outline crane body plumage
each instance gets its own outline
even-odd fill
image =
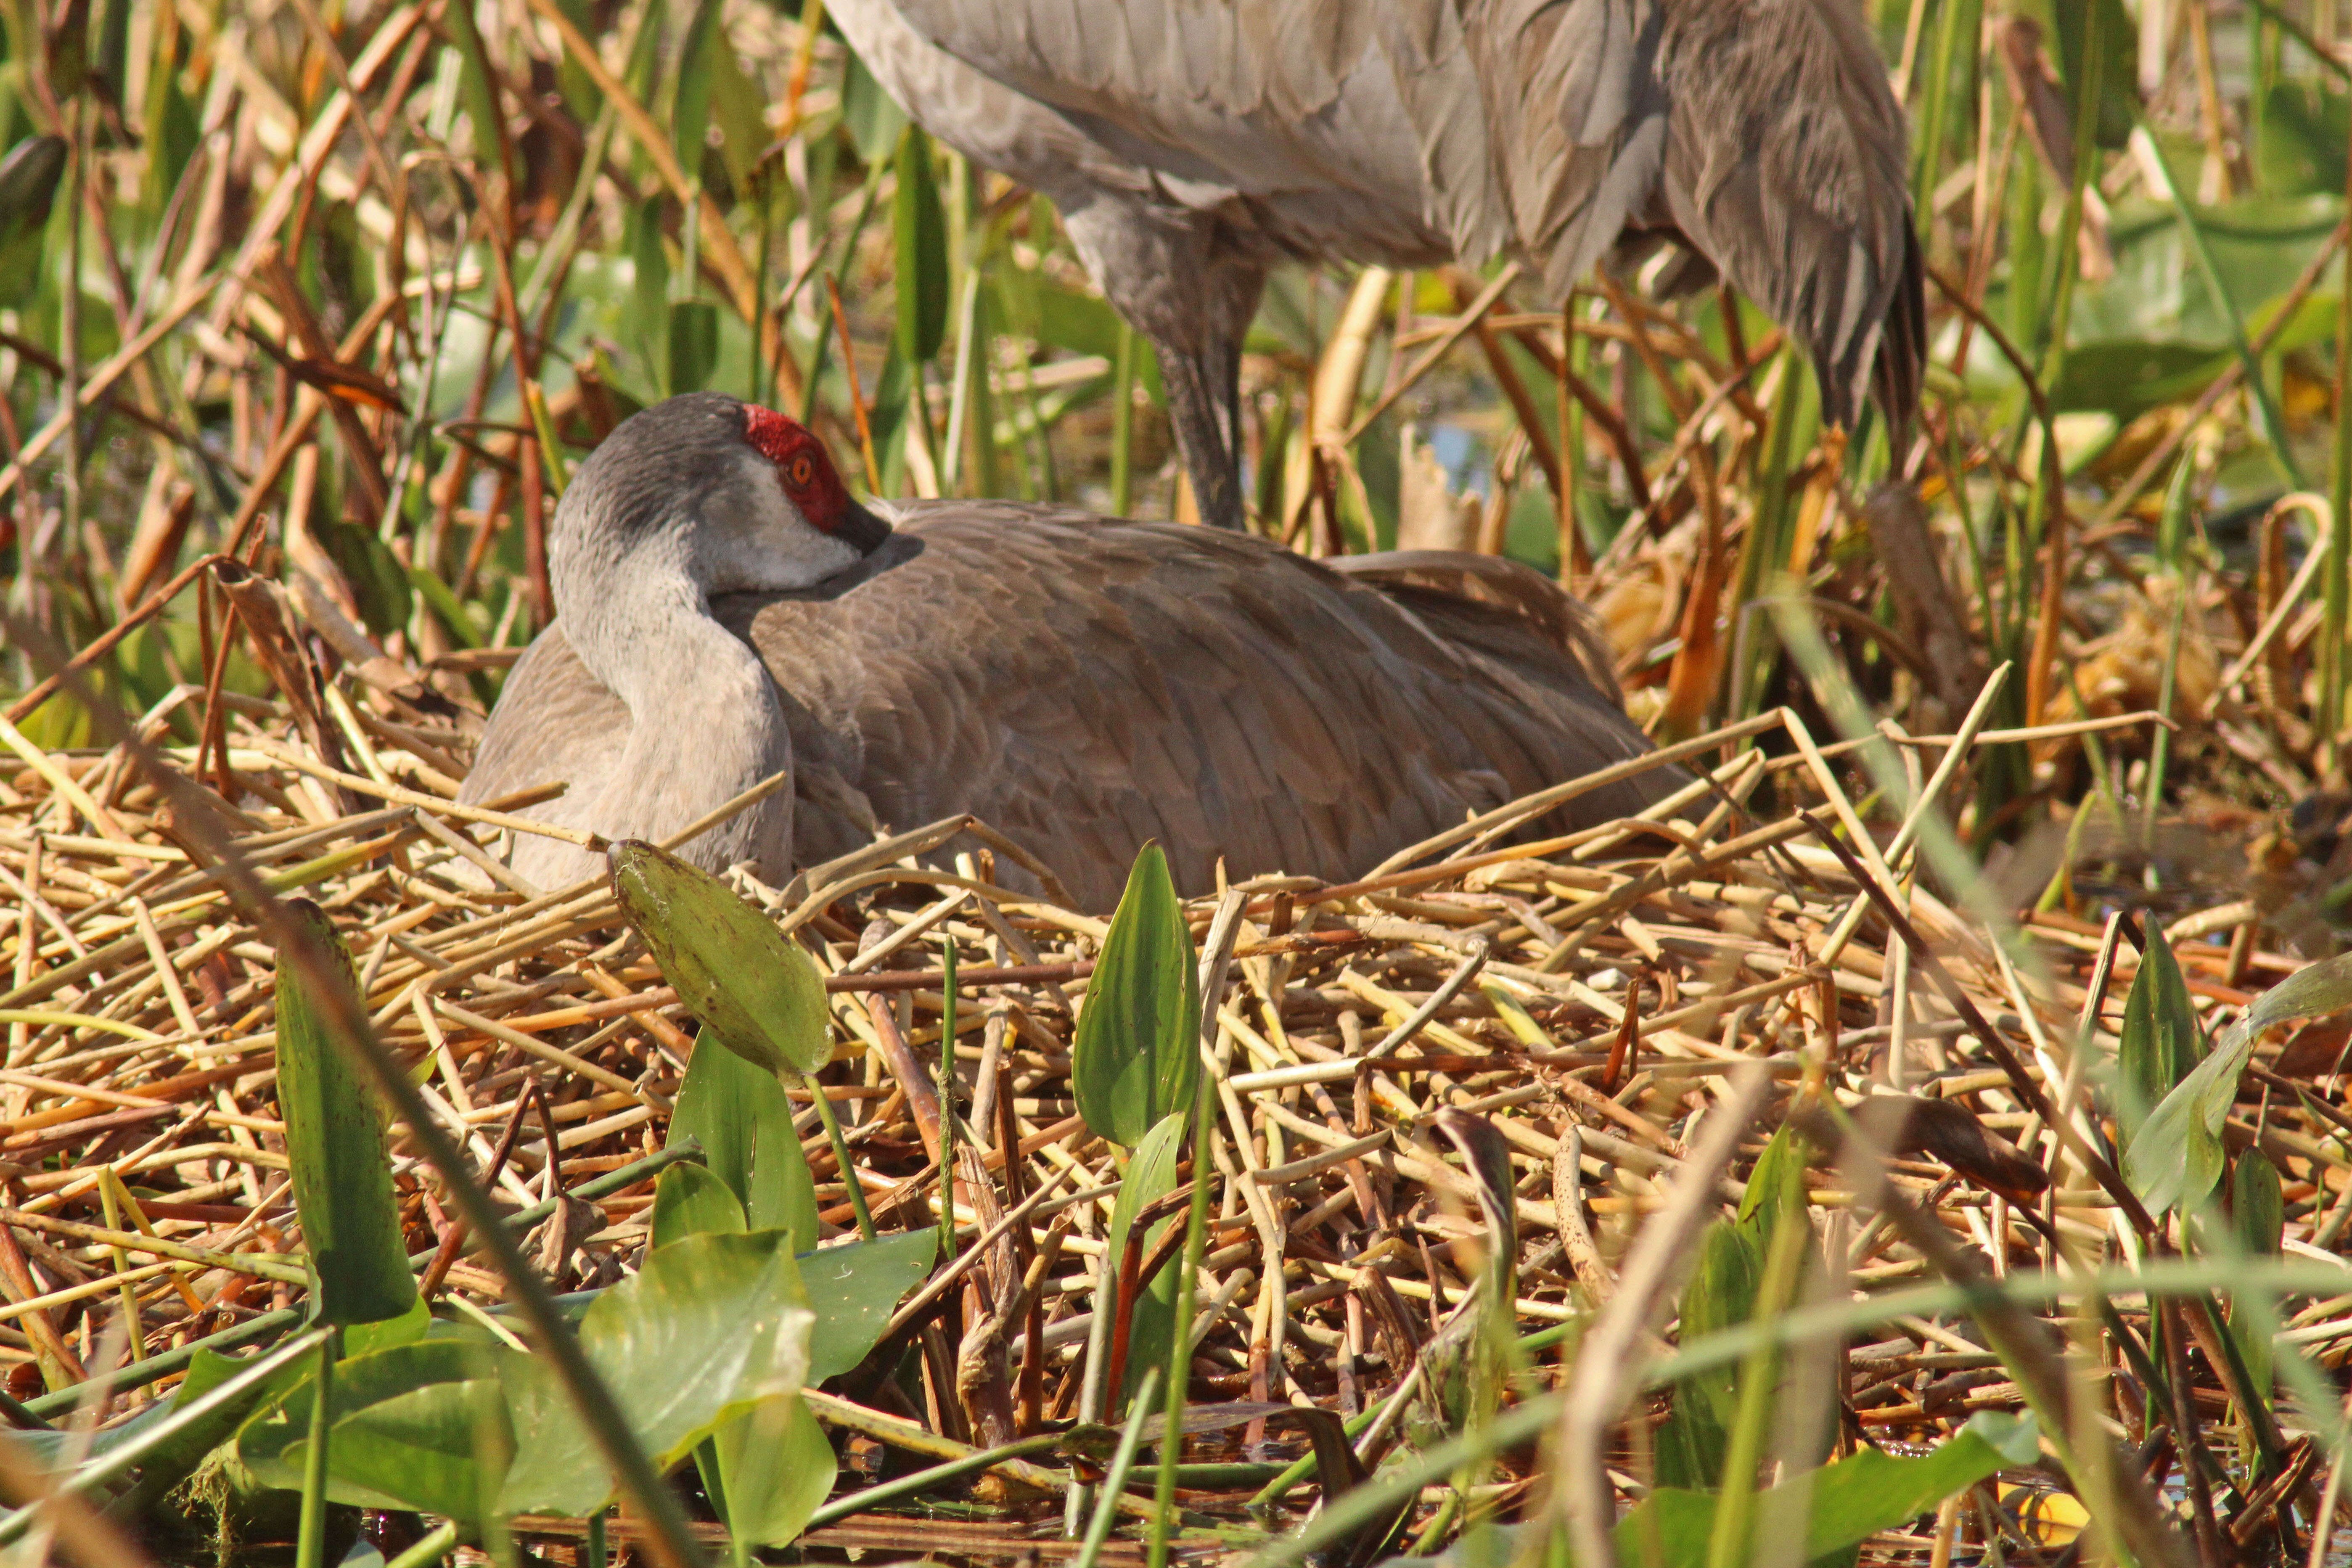
[[[928,131],[975,160],[1048,195],[1105,296],[1159,348],[1177,442],[1209,521],[1239,527],[1239,351],[1269,268],[1283,259],[1335,258],[1406,267],[1518,255],[1559,300],[1614,247],[1671,237],[1687,248],[1671,279],[1684,288],[1719,273],[1758,300],[1812,356],[1828,416],[1850,422],[1867,395],[1901,424],[1916,404],[1926,341],[1920,262],[1911,223],[1904,116],[1852,0],[836,0],[828,9],[871,70]]]
[[[612,837],[671,835],[774,772],[790,769],[793,783],[683,851],[712,868],[748,860],[769,880],[871,842],[873,833],[971,811],[1031,850],[1087,908],[1109,908],[1139,847],[1160,842],[1182,889],[1276,870],[1341,879],[1478,810],[1641,754],[1647,743],[1621,710],[1608,667],[1575,604],[1541,575],[1493,557],[1422,552],[1321,563],[1246,537],[1171,524],[1108,521],[1069,509],[981,501],[901,502],[890,529],[850,502],[831,531],[776,517],[760,489],[770,459],[730,433],[764,412],[709,394],[674,399],[626,422],[582,466],[551,530],[559,616],[509,674],[463,794],[476,803],[554,781],[569,788],[533,815]],[[593,875],[597,862],[566,841],[524,836],[513,868],[542,889]],[[1664,770],[1584,795],[1549,820],[1587,824],[1633,812],[1666,785]],[[794,426],[785,472],[817,448]],[[812,481],[820,502],[840,491],[828,462]]]

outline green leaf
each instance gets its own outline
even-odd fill
[[[749,1230],[786,1229],[793,1233],[794,1251],[806,1251],[818,1242],[818,1208],[814,1180],[793,1121],[793,1105],[778,1079],[732,1051],[724,1048],[695,1051],[677,1099],[667,1135],[670,1142],[691,1137],[702,1145],[706,1169],[735,1194]]]
[[[2281,1252],[2284,1234],[2284,1199],[2280,1175],[2274,1164],[2259,1148],[2250,1148],[2237,1158],[2232,1171],[2231,1220],[2236,1241],[2244,1253],[2256,1257],[2275,1257]],[[2231,1302],[2228,1322],[2249,1379],[2266,1403],[2273,1390],[2275,1352],[2270,1331],[2275,1326],[2269,1313],[2250,1310],[2242,1297]],[[2242,1423],[2247,1412],[2237,1412]]]
[[[383,1118],[350,1048],[331,1037],[326,1011],[295,954],[281,951],[278,967],[278,1089],[295,1197],[317,1286],[311,1299],[313,1321],[352,1325],[401,1317],[416,1300],[415,1283],[408,1267],[386,1149]],[[354,1006],[359,1005],[349,954],[328,917],[313,902],[291,901],[311,963],[331,971],[329,982],[345,987]]]
[[[630,839],[613,845],[608,857],[613,885],[623,913],[646,942],[665,975],[690,1012],[729,1048],[772,1074],[814,1072],[831,1058],[831,1029],[821,980],[807,955],[718,879],[649,844]]]
[[[498,1375],[501,1358],[521,1359],[470,1339],[441,1338],[394,1346],[338,1362],[331,1394],[330,1495],[332,1500],[361,1507],[422,1510],[473,1522],[481,1521],[495,1500],[514,1447]],[[255,1480],[285,1490],[300,1489],[312,1420],[311,1377],[308,1377],[238,1431],[236,1454]]]
[[[669,370],[668,323],[669,260],[661,222],[659,203],[631,205],[626,218],[631,281],[626,315],[620,326],[656,397],[667,396],[672,389],[666,383]]]
[[[804,1382],[814,1313],[783,1232],[695,1236],[651,1252],[637,1276],[606,1291],[590,1307],[579,1328],[581,1346],[657,1468],[676,1464],[729,1417],[765,1399],[795,1394]],[[612,1492],[611,1476],[557,1379],[541,1358],[511,1356],[500,1363],[517,1453],[499,1502],[502,1511],[583,1516],[601,1505]]]
[[[794,1537],[830,1491],[837,1469],[833,1447],[801,1400],[794,1396],[768,1399],[724,1422],[694,1453],[709,1497],[733,1536],[760,1544],[782,1544]],[[810,1341],[806,1382],[812,1384],[849,1371],[864,1361],[878,1340],[899,1300],[926,1275],[936,1256],[935,1232],[928,1229],[868,1243],[853,1243],[808,1253],[798,1259],[816,1316]]]
[[[802,1254],[797,1260],[802,1279],[818,1313],[810,1339],[808,1381],[814,1384],[853,1370],[872,1352],[898,1303],[927,1276],[938,1255],[936,1230],[929,1227],[866,1242],[847,1243]]]
[[[2261,1035],[2272,1026],[2331,1014],[2352,1006],[2352,952],[2304,967],[2256,1000],[2221,1037],[2213,1050],[2165,1097],[2125,1151],[2125,1174],[2152,1210],[2180,1205],[2194,1210],[2212,1193],[2221,1179],[2224,1156],[2221,1133],[2246,1065]],[[2150,925],[2150,954],[2159,951],[2161,939]]]
[[[588,73],[567,50],[556,61],[555,73],[558,88],[573,117],[583,125],[593,123],[604,103],[604,96]],[[590,0],[556,0],[561,12],[584,37],[594,37],[598,29]],[[637,24],[640,45],[648,34],[657,37],[660,31],[660,6],[648,5]]]
[[[668,384],[672,395],[704,390],[717,363],[719,352],[719,320],[717,304],[708,300],[682,300],[668,304],[667,357]]]
[[[2050,58],[2071,101],[2077,101],[2077,82],[2086,68],[2085,47],[2089,40],[2089,15],[2095,5],[2103,13],[2098,32],[2101,47],[2100,94],[2095,133],[2100,147],[2121,148],[2131,126],[2132,88],[2137,69],[2135,53],[2136,24],[2118,0],[2026,0],[2018,8],[2042,25]]]
[[[746,1229],[743,1206],[723,1181],[707,1170],[689,1163],[672,1166],[662,1173],[656,1188],[651,1221],[649,1246],[656,1250],[691,1236],[709,1234],[742,1234]]]
[[[2341,194],[2346,184],[2347,149],[2352,144],[2352,106],[2343,95],[2327,91],[2318,81],[2273,80],[2263,96],[2263,134],[2257,142],[2255,161],[2263,190],[2284,195]]]
[[[699,0],[690,14],[680,50],[671,118],[673,151],[690,179],[700,168],[711,107],[715,61],[714,38],[724,44],[719,0]]]
[[[826,1500],[837,1476],[837,1460],[831,1441],[803,1400],[794,1395],[767,1399],[722,1426],[713,1437],[730,1534],[751,1544],[779,1546],[796,1539],[811,1515]]]
[[[1118,1279],[1133,1226],[1144,1209],[1176,1188],[1180,1152],[1189,1126],[1190,1107],[1172,1110],[1140,1138],[1126,1168],[1107,1231],[1107,1253],[1113,1280]],[[1130,1313],[1129,1345],[1120,1398],[1138,1388],[1145,1369],[1166,1363],[1173,1323],[1173,1300],[1178,1268],[1164,1267],[1131,1308],[1122,1301],[1112,1310]],[[1146,1258],[1179,1215],[1168,1215],[1151,1223],[1140,1247]]]
[[[2201,1056],[2201,1032],[2179,965],[2159,926],[2152,920],[2147,927],[2147,946],[2127,996],[2116,1058],[2116,1111],[2126,1149],[2138,1134],[2153,1110],[2188,1076]]]
[[[890,155],[908,122],[906,114],[854,53],[848,58],[842,87],[842,124],[847,129],[860,162],[871,164]]]
[[[2093,410],[2110,413],[2125,422],[2165,404],[2196,396],[2230,361],[2228,352],[2206,345],[2155,339],[2108,339],[2069,345],[2058,378],[2046,393],[2054,411]]]
[[[0,161],[0,298],[26,300],[34,293],[39,270],[45,233],[55,195],[66,165],[68,146],[63,137],[40,134],[17,142]]]
[[[868,424],[882,479],[877,493],[889,496],[902,491],[906,446],[905,423],[913,411],[915,375],[894,334],[887,342],[882,367],[875,379]]]
[[[408,568],[408,580],[413,589],[424,598],[436,618],[462,647],[472,648],[481,647],[481,630],[474,626],[450,586],[425,566],[418,565]]]
[[[1808,1142],[1794,1127],[1784,1124],[1772,1137],[1751,1172],[1738,1212],[1738,1221],[1758,1246],[1759,1258],[1768,1249],[1775,1229],[1782,1218],[1804,1214],[1807,1201],[1804,1176],[1812,1153]]]
[[[1133,1148],[1164,1116],[1189,1110],[1199,1065],[1200,1000],[1191,934],[1159,846],[1148,843],[1138,856],[1092,976],[1072,1048],[1072,1081],[1077,1106],[1090,1130],[1114,1142]]]
[[[893,210],[896,247],[897,337],[901,354],[911,363],[927,363],[938,355],[944,339],[950,295],[945,218],[936,181],[931,141],[919,128],[910,124],[900,140],[895,163],[896,182]]]
[[[2221,1037],[2224,1048],[2258,1037],[2263,1031],[2277,1025],[2316,1017],[2352,1008],[2352,952],[2305,966],[2260,996]]]
[[[2259,1148],[2247,1150],[2234,1163],[2231,1194],[2231,1216],[2238,1243],[2247,1253],[2258,1256],[2277,1256],[2282,1250],[2284,1229],[2284,1200],[2280,1175],[2274,1164]]]
[[[491,68],[471,9],[461,5],[450,7],[444,20],[461,59],[460,96],[468,117],[476,158],[480,168],[495,171],[503,167],[500,131],[500,112]]]
[[[722,28],[713,30],[710,118],[720,132],[719,158],[737,199],[747,197],[754,171],[769,144],[770,132],[764,118],[766,100],[762,89],[747,74],[734,47]]]
[[[1686,1339],[1747,1323],[1754,1314],[1768,1256],[1779,1226],[1790,1219],[1804,1225],[1804,1176],[1811,1156],[1810,1143],[1795,1128],[1784,1124],[1774,1135],[1749,1176],[1735,1224],[1712,1226],[1703,1240],[1699,1264],[1685,1286],[1680,1304],[1680,1337]],[[1712,1489],[1720,1481],[1738,1400],[1738,1368],[1727,1365],[1676,1383],[1672,1410],[1655,1436],[1659,1480],[1665,1487]]]
[[[1859,1545],[1871,1536],[1927,1512],[1948,1498],[2009,1467],[2032,1463],[2039,1454],[2037,1430],[2032,1416],[1983,1411],[1936,1451],[1915,1458],[1894,1458],[1872,1447],[1757,1494],[1755,1504],[1759,1531],[1777,1521],[1805,1529],[1804,1559],[1811,1563]],[[1661,1485],[1617,1526],[1618,1552],[1629,1563],[1648,1562],[1653,1542],[1664,1548],[1657,1561],[1681,1568],[1706,1562],[1717,1499],[1712,1493]]]
[[[2242,1050],[2221,1047],[2207,1058],[2159,1104],[2126,1147],[2122,1172],[2151,1212],[2159,1213],[2178,1205],[2192,1211],[2200,1206],[2221,1180],[2224,1158],[2218,1117],[2209,1125],[2201,1110],[2210,1087],[2219,1083],[2231,1097],[2252,1047],[2249,1040]],[[2221,1101],[2223,1118],[2231,1100]]]
[[[1656,1434],[1657,1474],[1663,1488],[1713,1488],[1720,1479],[1730,1425],[1738,1406],[1737,1367],[1727,1364],[1681,1380],[1675,1384],[1673,1410]],[[1698,1263],[1681,1299],[1679,1338],[1685,1342],[1746,1323],[1753,1314],[1766,1257],[1751,1226],[1717,1222],[1705,1234]],[[1692,1561],[1704,1561],[1705,1536],[1701,1537],[1701,1555]]]
[[[380,638],[407,626],[414,607],[409,570],[373,530],[336,519],[325,526],[313,529],[319,541],[344,574],[353,591],[367,628]]]

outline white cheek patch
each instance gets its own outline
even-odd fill
[[[859,557],[855,548],[813,526],[788,500],[772,463],[748,447],[740,471],[730,483],[713,489],[698,522],[698,549],[706,592],[782,591],[808,587],[854,565]]]

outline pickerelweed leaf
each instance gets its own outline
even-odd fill
[[[792,1541],[830,1491],[837,1468],[831,1443],[797,1394],[765,1399],[721,1422],[694,1453],[707,1492],[733,1537],[773,1546]],[[798,1259],[816,1319],[811,1332],[806,1382],[814,1384],[847,1372],[864,1361],[878,1340],[899,1300],[926,1276],[936,1257],[935,1231],[927,1229],[804,1253]]]
[[[352,1506],[416,1510],[478,1522],[495,1499],[513,1447],[497,1374],[499,1358],[512,1354],[469,1340],[431,1338],[341,1360],[331,1392],[330,1496]],[[248,1421],[236,1436],[236,1455],[253,1478],[268,1486],[300,1489],[312,1422],[312,1378],[309,1378]]]
[[[311,1314],[319,1321],[353,1325],[400,1317],[410,1310],[418,1296],[407,1259],[386,1150],[384,1121],[356,1058],[356,1044],[335,1040],[313,977],[347,988],[355,985],[348,952],[324,912],[306,900],[292,903],[309,952],[281,952],[278,963],[278,1090],[294,1194],[317,1283]]]
[[[757,1545],[783,1545],[796,1538],[812,1514],[826,1500],[837,1476],[837,1459],[829,1436],[803,1401],[795,1394],[764,1400],[722,1426],[701,1453],[715,1452],[730,1534]]]
[[[2284,1223],[2283,1186],[2277,1168],[2259,1147],[2247,1149],[2232,1163],[2230,1224],[2236,1242],[2245,1254],[2259,1258],[2276,1257],[2282,1250]],[[2231,1301],[2227,1324],[2246,1373],[2258,1397],[2267,1404],[2273,1394],[2276,1350],[2273,1335],[2275,1323],[2270,1313],[2252,1309],[2242,1297]],[[2241,1421],[2242,1438],[2252,1439]]]
[[[1176,1188],[1181,1147],[1191,1114],[1188,1109],[1171,1110],[1142,1136],[1127,1165],[1107,1229],[1107,1253],[1113,1279],[1118,1279],[1135,1223],[1144,1209]],[[1163,1267],[1135,1303],[1118,1302],[1114,1311],[1129,1319],[1129,1338],[1122,1389],[1112,1392],[1122,1399],[1139,1384],[1144,1369],[1165,1363],[1173,1323],[1173,1297],[1178,1269]],[[1151,1223],[1141,1243],[1146,1255],[1179,1216],[1166,1215]]]
[[[1737,1407],[1737,1367],[1724,1365],[1677,1382],[1672,1409],[1656,1435],[1657,1474],[1662,1487],[1709,1489],[1719,1483],[1729,1427]],[[1683,1291],[1680,1307],[1681,1336],[1690,1340],[1746,1323],[1753,1314],[1765,1257],[1751,1226],[1717,1221],[1704,1235],[1697,1266]]]
[[[689,1137],[701,1143],[706,1169],[730,1189],[740,1204],[746,1229],[787,1229],[793,1233],[795,1251],[807,1251],[819,1240],[818,1210],[814,1180],[793,1121],[793,1103],[778,1079],[731,1050],[696,1049],[676,1100],[667,1139],[671,1143]]]
[[[2136,1138],[2156,1107],[2189,1074],[2202,1055],[2200,1029],[2179,965],[2158,924],[2148,922],[2146,950],[2127,995],[2116,1057],[2116,1112],[2126,1147]]]
[[[841,123],[849,132],[860,163],[870,164],[889,158],[908,121],[905,112],[860,59],[853,53],[846,62],[841,90]]]
[[[2275,1257],[2282,1250],[2284,1221],[2283,1187],[2276,1165],[2258,1148],[2250,1148],[2235,1161],[2232,1172],[2231,1208],[2232,1226],[2238,1243],[2249,1255]]]
[[[817,1314],[810,1340],[808,1381],[817,1384],[852,1370],[867,1357],[900,1300],[927,1276],[938,1255],[936,1228],[928,1227],[867,1241],[852,1242],[801,1253],[797,1260],[803,1282]]]
[[[47,224],[68,157],[66,139],[52,134],[25,138],[0,157],[0,297],[28,300],[37,286]]]
[[[1072,1047],[1071,1079],[1077,1108],[1091,1130],[1112,1142],[1133,1149],[1164,1116],[1190,1110],[1199,1063],[1200,998],[1191,934],[1159,846],[1148,843],[1137,857],[1091,979]]]
[[[1792,1218],[1804,1224],[1804,1176],[1811,1156],[1811,1142],[1796,1127],[1784,1124],[1772,1137],[1750,1174],[1735,1222],[1712,1226],[1703,1239],[1699,1263],[1684,1289],[1680,1308],[1681,1333],[1690,1338],[1743,1324],[1753,1317],[1765,1264],[1778,1226]],[[1726,1365],[1677,1383],[1673,1406],[1655,1438],[1659,1479],[1665,1487],[1711,1489],[1720,1482],[1729,1430],[1738,1407],[1738,1369]]]
[[[2242,1038],[2252,1039],[2273,1026],[2322,1016],[2352,1007],[2352,953],[2347,953],[2305,966],[2257,998],[2240,1019],[2224,1031],[2221,1044],[2231,1047]]]
[[[719,0],[696,0],[688,16],[677,58],[670,117],[673,149],[681,165],[691,174],[700,169],[711,103],[715,65],[713,39],[724,39]],[[673,391],[688,390],[678,385]]]
[[[728,1047],[772,1074],[813,1072],[829,1059],[831,1037],[821,980],[809,958],[761,913],[718,879],[646,842],[628,839],[613,845],[608,855],[612,884],[624,915],[644,939],[686,1007]]]
[[[1738,1223],[1748,1232],[1761,1256],[1768,1250],[1775,1229],[1783,1217],[1803,1215],[1806,1204],[1804,1176],[1812,1154],[1811,1142],[1798,1129],[1785,1124],[1775,1131],[1749,1176],[1737,1215]]]
[[[893,213],[896,249],[897,335],[900,354],[912,364],[935,359],[943,342],[949,311],[950,286],[945,220],[936,180],[931,141],[919,126],[909,125],[901,136],[894,165],[896,180]]]
[[[1962,1430],[1929,1455],[1897,1459],[1872,1447],[1757,1493],[1753,1505],[1758,1538],[1775,1529],[1803,1531],[1802,1561],[1814,1563],[1935,1509],[1942,1500],[2005,1468],[2032,1463],[2039,1452],[2034,1417],[1980,1411]],[[1617,1525],[1618,1550],[1625,1563],[1660,1562],[1675,1568],[1696,1568],[1706,1562],[1717,1499],[1712,1492],[1660,1486]]]
[[[2181,1205],[2192,1209],[2200,1205],[2221,1181],[2224,1157],[2221,1133],[2245,1068],[2263,1032],[2273,1026],[2330,1014],[2352,1006],[2352,952],[2304,967],[2257,999],[2237,1021],[2222,1031],[2213,1051],[2165,1097],[2125,1151],[2125,1174],[2152,1211]],[[2151,952],[2158,949],[2151,929]]]
[[[719,321],[717,304],[708,300],[682,300],[668,304],[667,360],[668,385],[673,395],[705,389],[709,384],[719,357]]]
[[[2211,1083],[2224,1083],[2231,1094],[2252,1047],[2250,1038],[2239,1049],[2225,1046],[2212,1053],[2155,1109],[2124,1151],[2123,1173],[2150,1211],[2159,1213],[2180,1205],[2193,1210],[2213,1191],[2222,1174],[2223,1151],[2219,1136],[2219,1119],[2210,1125],[2201,1112],[2202,1091]],[[2224,1116],[2229,1100],[2221,1101]]]
[[[500,111],[493,79],[494,69],[472,12],[450,16],[445,24],[456,44],[461,63],[459,77],[460,97],[467,111],[474,146],[475,158],[482,169],[503,168]]]
[[[747,1229],[742,1205],[721,1179],[701,1167],[687,1162],[664,1170],[656,1185],[648,1243],[656,1250],[696,1234],[741,1234]]]
[[[663,1468],[677,1463],[725,1421],[765,1399],[795,1394],[804,1382],[814,1316],[784,1232],[694,1236],[649,1253],[638,1274],[600,1295],[579,1325],[580,1346],[615,1399],[642,1447]],[[612,1476],[544,1358],[509,1353],[499,1365],[517,1449],[499,1505],[504,1511],[584,1516],[612,1493]]]

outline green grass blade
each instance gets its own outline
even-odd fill
[[[2306,488],[2290,445],[2285,417],[2252,350],[2242,318],[2228,292],[2202,224],[2181,192],[2177,179],[2158,139],[2144,121],[2132,131],[2133,144],[2151,175],[2156,195],[2171,207],[2216,311],[2230,326],[2233,348],[2242,369],[2248,395],[2253,402],[2262,433],[2276,466],[2293,489]]]
[[[1148,1368],[1103,1482],[1100,1499],[1089,1521],[1080,1551],[1071,1568],[1094,1568],[1118,1519],[1117,1501],[1126,1484],[1139,1446],[1153,1394],[1157,1391],[1160,1368]],[[1181,1432],[1181,1426],[1163,1426],[1163,1431]],[[1171,1451],[1178,1445],[1169,1444]]]
[[[306,953],[280,949],[278,1089],[295,1199],[316,1280],[312,1309],[313,1321],[337,1324],[364,1323],[400,1317],[415,1300],[385,1147],[385,1125],[373,1092],[349,1052],[334,1037],[330,1005],[310,978],[322,972],[356,1004],[350,957],[328,916],[307,900],[291,905]]]
[[[331,1326],[320,1347],[318,1370],[312,1379],[313,1406],[303,1479],[295,1568],[323,1568],[324,1535],[331,1425],[330,1420],[335,1364],[341,1351],[341,1332]]]

